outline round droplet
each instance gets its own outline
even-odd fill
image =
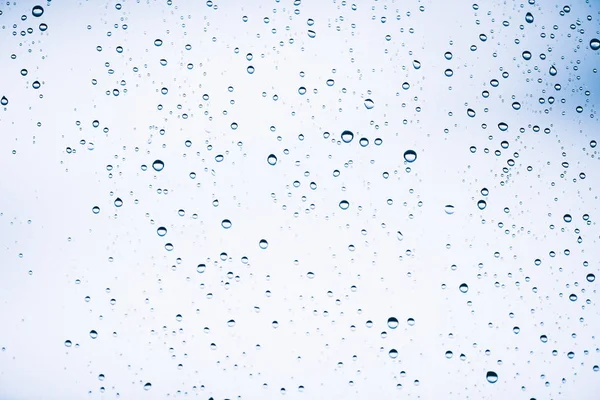
[[[475,117],[476,113],[473,109],[469,108],[468,110],[467,108],[467,115],[470,117]]]
[[[262,249],[267,249],[268,245],[268,244],[267,240],[263,239],[261,239],[259,243],[259,247]]]
[[[158,47],[162,46],[163,42],[161,39],[157,39],[154,41],[154,45]]]
[[[374,104],[373,100],[369,99],[367,99],[363,102],[367,110],[373,109],[374,105]]]
[[[465,293],[467,293],[469,289],[468,285],[465,283],[461,283],[463,284],[460,284],[459,288],[460,292]]]
[[[546,335],[542,335],[541,334],[540,339],[542,343],[547,343],[548,341],[548,337]]]
[[[407,324],[410,326],[414,326],[415,325],[415,321],[414,318],[408,318],[407,320]]]
[[[454,213],[454,206],[452,205],[445,205],[444,210],[446,213],[446,214],[450,215]]]
[[[453,352],[449,350],[445,352],[445,356],[447,359],[451,359],[453,355]]]
[[[524,51],[522,54],[523,59],[526,60],[530,60],[532,57],[532,53],[528,51]]]
[[[272,166],[276,165],[277,161],[277,157],[273,154],[270,154],[267,159],[268,164]]]
[[[490,383],[496,383],[498,380],[498,374],[492,371],[488,371],[486,375],[486,380]]]
[[[485,200],[479,200],[477,203],[477,205],[480,210],[484,210],[486,208],[487,204]]]
[[[415,151],[413,150],[408,150],[404,152],[404,158],[406,162],[411,163],[415,161],[417,157],[417,155]]]
[[[145,391],[149,391],[151,389],[152,385],[152,384],[148,382],[144,384],[144,389]]]
[[[206,269],[206,265],[204,264],[199,264],[197,267],[197,272],[200,273],[204,273]]]
[[[37,5],[32,8],[32,15],[35,17],[40,17],[43,15],[44,11],[44,9],[39,5]]]
[[[328,79],[326,82],[327,86],[331,86],[330,87],[334,85],[335,83],[336,82],[332,79]]]
[[[575,302],[577,299],[578,298],[576,294],[570,294],[569,297],[570,301]]]
[[[309,38],[315,38],[316,36],[316,32],[312,30],[308,30],[308,34]]]
[[[152,165],[153,169],[158,172],[162,171],[164,168],[164,162],[160,160],[155,160]]]
[[[0,104],[4,106],[6,106],[8,104],[8,100],[5,96],[2,96],[1,100],[0,98]]]
[[[445,59],[450,60],[451,60],[453,55],[452,54],[452,53],[448,51],[449,52],[445,52],[444,55]]]
[[[388,318],[387,324],[390,329],[395,329],[398,327],[399,323],[397,319],[398,318],[393,317],[389,317],[391,318]]]
[[[249,74],[253,74],[255,72],[255,68],[251,65],[247,67],[247,73]]]
[[[515,110],[519,110],[521,108],[521,104],[518,102],[513,102],[512,104],[512,108]]]
[[[98,336],[98,335],[97,331],[93,330],[91,330],[89,334],[92,339],[96,339]]]
[[[231,228],[232,224],[230,220],[226,219],[224,219],[221,224],[223,228],[227,229]]]
[[[600,40],[596,38],[592,38],[590,42],[590,48],[595,51],[600,49]]]
[[[342,210],[347,210],[349,207],[349,202],[345,200],[341,200],[343,201],[340,201],[339,206]]]
[[[71,347],[72,345],[72,344],[71,340],[66,340],[64,343],[65,346],[67,347]]]
[[[342,141],[345,143],[349,143],[353,140],[354,136],[354,134],[350,131],[346,130],[342,132],[341,137]]]
[[[235,320],[232,319],[227,322],[228,327],[234,327],[235,325]]]
[[[395,349],[391,349],[388,354],[391,359],[394,359],[398,357],[398,351]]]
[[[572,216],[570,214],[566,214],[563,216],[563,220],[568,223],[570,223],[572,220]]]
[[[123,201],[119,198],[116,198],[114,201],[115,208],[116,207],[121,207],[123,205]]]
[[[595,275],[591,273],[586,276],[586,280],[589,282],[594,282],[595,280]]]
[[[306,93],[306,89],[305,87],[301,87],[298,89],[298,93],[301,95],[304,95]]]
[[[504,131],[506,131],[508,129],[508,125],[506,123],[502,122],[501,121],[498,125],[499,130]]]
[[[163,237],[167,234],[167,228],[163,226],[157,228],[157,232],[158,236]]]
[[[98,206],[94,206],[92,209],[92,211],[94,214],[98,214],[100,212],[100,208]]]
[[[446,69],[444,72],[445,76],[449,77],[453,76],[453,70],[451,69]]]
[[[527,12],[525,18],[526,22],[529,23],[533,23],[534,19],[534,18],[531,12]]]

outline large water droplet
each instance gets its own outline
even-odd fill
[[[420,61],[416,60],[413,60],[413,66],[415,69],[419,69],[421,68],[421,64]]]
[[[472,109],[471,108],[467,109],[467,115],[470,117],[474,117],[476,116],[476,112]]]
[[[568,223],[570,223],[572,220],[572,216],[570,214],[566,214],[563,216],[563,220]]]
[[[526,50],[527,51],[523,51],[522,56],[524,60],[530,60],[532,57],[532,53]]]
[[[534,18],[531,12],[527,12],[525,18],[526,22],[529,23],[533,23],[534,19]]]
[[[408,150],[404,152],[404,157],[405,161],[411,163],[415,161],[417,157],[417,155],[415,151],[413,150]]]
[[[114,201],[114,206],[116,207],[120,207],[124,204],[123,203],[122,199],[118,198],[117,197]]]
[[[551,66],[549,70],[549,74],[552,76],[556,76],[557,74],[557,69],[553,66]]]
[[[350,143],[353,139],[354,138],[354,134],[350,131],[346,130],[342,132],[341,137],[342,141],[346,143]]]
[[[389,352],[389,357],[392,359],[394,359],[398,357],[398,351],[395,349],[391,349]]]
[[[486,375],[486,378],[489,383],[496,383],[498,380],[498,374],[492,371],[488,371]]]
[[[444,210],[446,213],[446,214],[450,215],[454,213],[454,206],[452,205],[445,205]]]
[[[467,293],[469,289],[468,285],[465,283],[461,283],[463,284],[460,284],[459,288],[460,292],[465,293]]]
[[[596,38],[592,38],[590,42],[590,48],[595,51],[600,49],[600,40]]]
[[[164,165],[163,161],[159,160],[155,160],[152,165],[153,169],[158,172],[163,170],[164,169]]]
[[[388,327],[391,329],[395,329],[398,327],[399,323],[396,317],[390,317],[387,322]]]
[[[498,125],[499,130],[504,131],[506,131],[508,129],[508,125],[506,123],[502,122],[501,121]]]
[[[157,232],[158,236],[163,237],[167,234],[167,228],[165,227],[159,227],[158,229],[157,227]]]
[[[262,249],[266,249],[268,248],[268,244],[267,240],[263,239],[261,239],[259,243],[259,247]]]
[[[485,200],[479,200],[477,203],[477,205],[480,210],[484,210],[486,208],[487,204]]]
[[[152,385],[152,384],[148,382],[149,383],[145,383],[144,385],[144,389],[145,391],[149,391],[151,389]]]
[[[37,5],[32,8],[32,15],[35,17],[40,17],[43,15],[44,11],[44,9],[39,5]]]
[[[594,282],[595,280],[595,275],[591,273],[586,276],[586,280],[589,282]]]
[[[343,201],[340,201],[339,206],[342,210],[347,210],[349,207],[349,202],[345,200],[341,200]]]
[[[374,104],[373,100],[369,99],[366,99],[364,102],[366,109],[373,109],[374,105]]]
[[[267,159],[268,164],[272,166],[276,165],[277,161],[277,157],[273,154],[270,154]]]
[[[97,331],[93,330],[92,329],[89,333],[89,334],[92,339],[96,339],[98,336],[98,335]]]
[[[232,224],[230,220],[226,219],[224,219],[221,224],[223,228],[227,229],[231,228]]]

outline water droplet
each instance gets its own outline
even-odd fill
[[[232,319],[227,322],[228,327],[234,327],[235,325],[235,320]]]
[[[415,69],[419,69],[421,68],[421,64],[420,61],[416,60],[413,60],[413,66]]]
[[[1,100],[0,98],[0,104],[4,106],[6,106],[8,104],[8,100],[5,96],[2,96]]]
[[[370,99],[366,99],[364,102],[366,109],[373,109],[374,105],[374,102]]]
[[[557,74],[557,69],[553,66],[551,66],[549,70],[549,74],[552,76],[556,76]]]
[[[404,158],[406,162],[411,163],[415,161],[417,157],[417,155],[415,151],[413,150],[408,150],[404,152]]]
[[[570,301],[575,302],[577,299],[578,298],[576,294],[570,294],[569,297]]]
[[[508,125],[506,123],[502,122],[501,121],[498,125],[499,130],[504,131],[506,131],[508,129]]]
[[[453,76],[453,70],[451,69],[446,69],[444,72],[444,73],[446,77],[450,77]]]
[[[157,232],[158,236],[163,237],[167,234],[167,228],[163,226],[157,228]]]
[[[335,81],[332,79],[328,79],[326,82],[327,86],[331,86],[330,87],[334,85]]]
[[[161,39],[157,39],[154,41],[154,45],[158,47],[162,46],[163,42]]]
[[[403,234],[399,231],[397,231],[397,239],[400,241],[404,240],[403,239]]]
[[[454,206],[452,205],[445,205],[444,210],[446,213],[446,214],[450,215],[454,213]]]
[[[349,143],[353,140],[354,136],[354,134],[350,131],[346,130],[342,132],[341,137],[342,141],[345,143]]]
[[[391,349],[388,354],[391,359],[394,359],[398,357],[398,351],[395,349]]]
[[[100,212],[100,208],[98,206],[94,206],[92,209],[92,211],[94,214],[98,214]]]
[[[268,244],[267,240],[263,239],[261,239],[259,243],[259,247],[262,249],[267,249],[268,245]]]
[[[206,269],[206,265],[204,264],[199,264],[197,267],[197,272],[200,273],[204,273]]]
[[[543,343],[547,343],[548,339],[549,338],[545,335],[541,335],[540,338],[541,342]]]
[[[98,335],[97,331],[93,330],[91,330],[89,334],[92,339],[96,339],[98,336]]]
[[[512,104],[512,108],[515,110],[519,110],[521,108],[521,104],[518,102],[513,102]]]
[[[298,89],[298,93],[301,95],[304,95],[306,93],[306,89],[305,87],[301,87]]]
[[[153,169],[158,172],[162,171],[164,167],[164,165],[163,161],[159,160],[155,160],[152,165]]]
[[[316,32],[312,30],[308,30],[308,34],[309,38],[315,38],[316,36]]]
[[[349,207],[349,202],[345,200],[341,200],[343,201],[340,201],[339,206],[342,210],[347,210]]]
[[[468,285],[465,283],[461,283],[463,284],[460,284],[459,288],[460,292],[465,293],[467,293],[469,289]]]
[[[532,53],[528,51],[523,51],[522,56],[524,60],[530,60],[532,57]]]
[[[39,5],[37,5],[32,8],[32,15],[35,17],[40,17],[43,15],[44,11],[44,9]]]
[[[227,229],[231,228],[232,224],[230,220],[226,219],[224,219],[221,224],[223,228]]]
[[[408,318],[407,320],[407,324],[410,326],[414,326],[415,325],[415,321],[414,318]]]
[[[447,359],[451,359],[453,355],[453,352],[449,350],[445,352],[445,356]]]
[[[480,210],[484,210],[486,208],[487,204],[485,200],[479,200],[477,203],[477,205]]]
[[[563,220],[568,223],[570,223],[572,220],[572,216],[570,214],[566,214],[563,216]]]
[[[123,202],[120,198],[116,198],[114,201],[114,206],[117,207],[121,207],[123,204]]]
[[[470,117],[475,117],[476,113],[473,109],[469,108],[468,110],[467,108],[467,115]]]
[[[71,340],[66,340],[64,343],[65,347],[71,347],[72,345],[72,344]]]
[[[498,374],[492,371],[488,371],[486,375],[486,378],[489,383],[496,383],[498,380]]]
[[[149,391],[151,389],[152,385],[152,384],[148,382],[144,384],[144,389],[145,391]]]
[[[251,65],[247,67],[247,73],[249,74],[253,74],[255,72],[255,68]]]
[[[586,276],[586,280],[589,282],[594,282],[595,280],[595,275],[591,273]]]
[[[450,60],[451,60],[453,55],[452,54],[452,53],[448,51],[444,53],[444,55],[445,59]]]
[[[526,22],[529,23],[533,23],[534,19],[534,18],[531,12],[527,12],[525,18]]]
[[[399,323],[396,317],[390,317],[387,322],[388,327],[391,329],[395,329],[398,327]]]
[[[47,30],[48,29],[48,25],[45,23],[41,23],[39,26],[39,30],[43,32]]]
[[[277,157],[273,154],[270,154],[267,159],[268,164],[272,166],[276,165],[277,161]]]
[[[600,40],[596,38],[592,38],[590,42],[590,48],[595,51],[600,49]]]

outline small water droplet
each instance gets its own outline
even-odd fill
[[[470,108],[468,109],[467,110],[467,115],[472,118],[476,116],[476,112],[472,109]]]
[[[595,275],[591,273],[586,276],[586,280],[589,282],[594,282],[595,280]]]
[[[347,210],[349,207],[349,202],[345,200],[341,200],[343,201],[340,201],[339,206],[342,210]]]
[[[72,345],[72,344],[71,340],[66,340],[64,343],[65,347],[71,347]]]
[[[154,45],[158,47],[162,46],[163,42],[161,39],[157,39],[154,41]]]
[[[308,34],[309,38],[315,38],[316,36],[316,32],[312,30],[308,30]]]
[[[518,102],[513,102],[512,104],[512,108],[515,110],[519,110],[521,108],[521,104]]]
[[[1,100],[0,98],[0,104],[4,106],[6,106],[8,104],[8,100],[5,96],[2,96]]]
[[[450,215],[453,214],[455,209],[453,205],[445,205],[444,210],[446,213],[446,214]]]
[[[159,160],[155,160],[152,165],[153,169],[158,172],[162,171],[164,167],[164,165],[163,161]]]

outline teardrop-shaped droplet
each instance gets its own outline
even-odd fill
[[[499,130],[504,131],[506,131],[508,129],[508,125],[506,123],[502,122],[501,121],[498,125]]]
[[[549,70],[549,74],[552,76],[556,76],[557,74],[557,69],[553,66],[551,66]]]
[[[476,112],[472,109],[470,108],[468,109],[467,110],[467,115],[472,118],[476,116]]]
[[[5,96],[2,96],[1,100],[0,98],[0,104],[4,106],[6,106],[8,104],[8,100]]]
[[[534,18],[531,12],[527,12],[525,18],[526,22],[529,23],[533,23],[534,19]]]
[[[374,104],[373,100],[369,99],[367,99],[363,102],[367,110],[373,109],[374,105]]]

